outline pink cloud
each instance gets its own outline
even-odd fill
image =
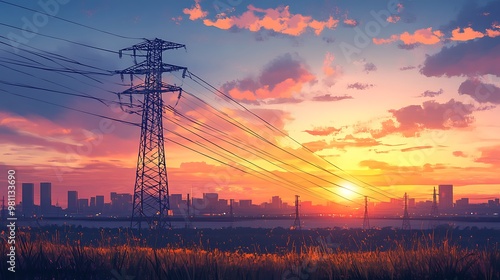
[[[333,29],[337,26],[339,21],[330,16],[327,20],[323,21],[313,19],[311,16],[306,16],[299,14],[292,14],[289,9],[289,6],[279,7],[275,9],[261,9],[249,4],[248,10],[241,15],[240,16],[220,17],[214,21],[210,19],[204,19],[203,23],[207,26],[212,26],[217,28],[226,30],[232,27],[236,27],[242,29],[246,29],[252,32],[256,32],[262,29],[269,30],[279,33],[294,36],[298,36],[302,34],[308,29],[312,29],[316,35],[320,35],[325,28]]]
[[[491,166],[496,166],[500,167],[500,146],[491,146],[489,147],[484,147],[479,149],[481,153],[481,156],[474,161],[476,162],[483,163],[493,165]]]
[[[417,30],[412,34],[408,33],[410,32],[405,32],[400,35],[400,39],[404,44],[408,45],[418,43],[430,45],[435,44],[440,42],[443,35],[442,31],[436,30],[438,31],[432,31],[432,27],[428,27],[430,28],[425,28]]]
[[[196,20],[204,18],[208,15],[208,12],[207,11],[203,11],[199,2],[201,0],[195,0],[195,5],[190,8],[191,9],[187,8],[183,9],[183,13],[187,15],[189,15],[189,19],[192,20]]]
[[[349,19],[345,18],[343,22],[345,25],[354,27],[360,24],[359,23],[359,22],[354,19]]]
[[[401,17],[396,15],[392,15],[388,17],[387,17],[386,21],[391,23],[395,23],[399,21],[401,18]]]
[[[266,65],[257,78],[250,77],[225,83],[222,87],[222,90],[227,92],[234,98],[241,100],[246,100],[250,101],[273,98],[291,98],[295,94],[300,92],[305,84],[315,80],[315,76],[309,71],[307,66],[297,57],[293,57],[289,53],[277,58]]]
[[[452,99],[446,103],[439,103],[435,101],[427,101],[420,105],[412,105],[389,111],[392,115],[393,119],[387,120],[381,123],[381,128],[374,130],[368,130],[374,138],[380,138],[392,134],[400,134],[406,137],[411,137],[418,136],[420,132],[431,129],[446,130],[454,128],[461,128],[468,127],[474,122],[473,112],[475,108],[471,105]]]
[[[484,37],[484,34],[478,31],[473,30],[471,27],[464,28],[462,32],[461,33],[461,28],[457,28],[453,30],[452,31],[452,36],[450,39],[454,41],[467,41],[475,39]]]

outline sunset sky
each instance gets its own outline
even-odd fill
[[[26,64],[62,69],[61,65],[39,57],[32,61],[26,45],[65,56],[82,63],[111,71],[124,69],[134,64],[132,58],[43,36],[48,35],[103,49],[117,51],[141,42],[140,38],[158,38],[184,44],[188,48],[164,52],[164,62],[187,67],[190,71],[229,95],[312,151],[314,155],[283,135],[269,132],[261,122],[178,73],[164,74],[164,81],[179,86],[248,125],[284,150],[312,162],[352,182],[347,182],[325,171],[300,162],[292,155],[255,143],[284,162],[294,164],[304,171],[353,190],[342,189],[316,178],[309,184],[290,172],[257,158],[242,156],[274,173],[284,176],[304,187],[304,193],[238,171],[169,142],[165,144],[170,193],[191,193],[198,198],[205,192],[219,192],[222,198],[249,198],[257,202],[269,201],[274,194],[291,203],[295,194],[320,205],[329,200],[352,206],[334,193],[358,202],[367,194],[375,200],[389,200],[353,179],[350,174],[393,197],[402,197],[405,191],[418,200],[432,200],[432,187],[441,184],[454,184],[456,197],[484,198],[500,197],[500,107],[500,1],[362,1],[300,1],[247,1],[243,0],[147,1],[148,5],[134,1],[53,0],[51,5],[43,7],[37,1],[21,2],[30,11],[0,2],[2,17],[0,21],[0,96],[0,181],[5,184],[7,169],[16,169],[19,183],[32,182],[37,184],[34,201],[38,201],[38,182],[52,181],[53,201],[66,207],[66,190],[78,190],[80,198],[105,194],[107,202],[111,191],[133,193],[140,129],[126,124],[105,122],[100,118],[12,95],[16,93],[87,111],[133,122],[139,122],[137,117],[123,112],[115,106],[107,107],[98,101],[16,86],[20,84],[117,100],[113,92],[126,91],[129,77],[122,82],[119,75],[88,77],[33,68]],[[218,128],[239,139],[254,141],[247,134],[218,120],[190,95],[184,94],[175,110]],[[132,39],[107,34],[34,12],[45,11],[50,14]],[[164,126],[194,140],[188,132],[170,122]],[[165,104],[175,106],[177,94],[164,94]],[[244,169],[249,163],[235,160],[227,163]],[[165,117],[181,122],[179,114],[165,112]],[[165,137],[189,144],[178,136],[165,132]],[[345,170],[341,172],[323,158]],[[98,71],[72,64],[74,68]],[[24,30],[36,28],[34,35]]]

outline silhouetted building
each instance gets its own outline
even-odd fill
[[[125,193],[119,194],[115,192],[111,192],[110,194],[111,202],[111,211],[119,213],[123,215],[126,213],[130,213],[132,210],[132,194]]]
[[[89,199],[85,198],[81,198],[83,199],[78,199],[78,212],[80,213],[84,213],[88,211],[89,209]]]
[[[273,196],[271,200],[271,207],[277,209],[281,209],[282,207],[282,199],[278,196]]]
[[[68,191],[68,206],[67,208],[68,212],[73,213],[77,213],[78,211],[78,192],[76,191]]]
[[[239,207],[242,208],[250,208],[252,205],[252,200],[239,200]]]
[[[103,212],[105,203],[104,202],[104,196],[99,195],[97,196],[96,197],[96,211],[97,211],[101,213]]]
[[[42,214],[48,214],[51,210],[52,205],[51,200],[51,183],[49,182],[41,182],[40,185],[40,210]]]
[[[90,200],[90,206],[91,210],[95,210],[96,206],[96,197],[91,197]]]
[[[26,216],[32,216],[34,213],[34,184],[32,183],[23,183],[22,186],[22,198],[23,214]]]
[[[179,206],[182,202],[182,194],[171,194],[169,198],[170,208],[179,208]]]
[[[439,203],[438,205],[440,210],[444,210],[453,208],[453,185],[440,185],[438,186],[439,190]]]
[[[457,200],[456,201],[456,207],[459,208],[464,208],[469,206],[469,198],[462,198]]]

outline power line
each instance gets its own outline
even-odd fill
[[[221,91],[204,80],[198,76],[189,71],[189,77],[194,81],[202,86],[208,90],[207,88],[191,77],[194,77],[202,82],[212,89],[225,97],[261,121],[265,123],[266,126],[272,130],[276,131],[294,142],[299,145],[304,149],[316,156],[316,154],[299,142],[270,123],[261,117],[251,111],[245,106],[237,101],[229,95]],[[333,166],[358,181],[363,183],[368,186],[370,190],[374,192],[389,198],[394,198],[394,195],[381,190],[380,189],[355,177],[323,157],[319,157],[319,158]],[[332,172],[324,168],[315,165],[319,168],[335,176],[354,184],[359,186],[359,185]],[[374,190],[371,188],[379,189],[380,190]],[[384,192],[388,194],[384,194]]]
[[[19,8],[46,15],[66,22],[86,28],[106,34],[125,39],[141,40],[143,38],[140,38],[125,36],[117,34],[103,30],[93,27],[86,25],[70,20],[58,16],[52,15],[42,11],[36,10],[23,6],[9,2],[2,0],[0,0],[0,2],[9,5],[14,6]]]

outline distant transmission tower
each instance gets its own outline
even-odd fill
[[[404,198],[404,211],[402,227],[403,230],[411,230],[410,220],[408,212],[408,198],[407,193],[405,193]]]
[[[299,211],[299,195],[295,195],[295,218],[294,223],[292,227],[292,229],[301,229],[301,225]]]
[[[162,73],[182,70],[186,74],[187,68],[169,64],[163,63],[162,55],[165,50],[185,48],[185,45],[165,41],[158,39],[154,39],[120,50],[120,58],[123,52],[131,52],[134,59],[135,65],[116,73],[121,74],[122,80],[124,74],[129,74],[131,78],[135,75],[145,75],[145,82],[129,89],[119,94],[120,101],[123,95],[128,96],[129,104],[121,103],[123,110],[130,113],[138,113],[142,110],[141,132],[134,191],[131,227],[136,226],[140,229],[143,221],[147,222],[150,229],[162,229],[170,226],[167,216],[170,208],[165,156],[162,118],[164,109],[162,97],[163,92],[179,92],[179,98],[183,89],[162,82]],[[134,95],[143,95],[142,105],[133,104]],[[146,58],[143,62],[137,63],[137,56]]]
[[[187,208],[187,214],[185,228],[191,228],[191,222],[190,207],[191,203],[190,199],[190,195],[188,192],[187,194],[186,204]]]
[[[232,229],[233,225],[234,219],[234,214],[233,209],[234,199],[230,199],[229,203],[230,209],[230,226]]]
[[[436,189],[434,186],[433,195],[433,199],[431,211],[431,216],[433,217],[437,217],[439,215],[437,201],[437,196]]]
[[[363,229],[369,229],[370,227],[368,212],[368,198],[369,197],[365,196],[365,207],[363,223]]]
[[[437,196],[436,189],[434,186],[433,193],[433,200],[431,210],[431,215],[429,223],[429,228],[434,228],[438,225],[438,221],[437,218],[439,215],[437,200]]]

